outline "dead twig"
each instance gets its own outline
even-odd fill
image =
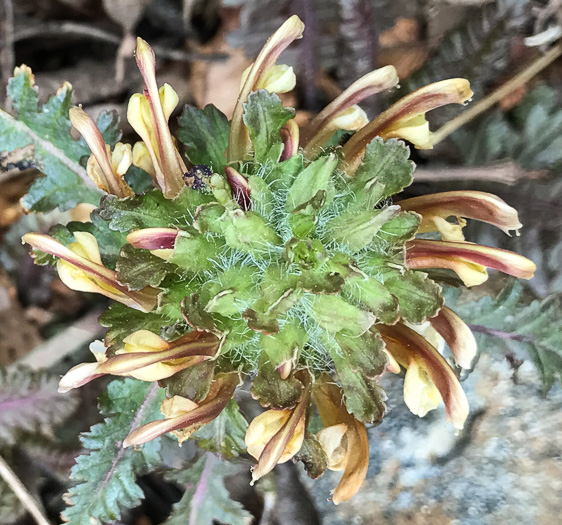
[[[538,179],[546,176],[546,171],[526,171],[513,162],[504,162],[488,166],[466,167],[455,167],[434,169],[420,168],[416,168],[414,176],[416,182],[439,182],[462,181],[478,181],[495,182],[510,185],[514,185],[521,180]]]
[[[15,494],[25,508],[31,515],[38,525],[50,525],[49,521],[45,517],[39,505],[20,480],[3,458],[0,455],[0,476]]]
[[[51,22],[35,27],[24,28],[16,31],[14,35],[14,42],[30,39],[44,37],[59,37],[65,35],[70,35],[83,36],[120,46],[122,42],[121,36],[94,26],[73,22]],[[164,48],[156,45],[152,48],[159,57],[180,62],[190,62],[195,60],[202,61],[222,61],[228,58],[227,53],[208,53],[188,52],[180,50]]]
[[[433,145],[438,144],[452,133],[492,107],[512,92],[526,83],[562,55],[562,41],[538,59],[534,60],[529,64],[519,73],[483,99],[445,124],[433,134]]]

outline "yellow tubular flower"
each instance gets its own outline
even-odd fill
[[[237,373],[230,373],[219,376],[212,384],[209,393],[205,399],[198,403],[176,396],[162,403],[161,411],[165,415],[165,419],[151,422],[133,430],[123,442],[123,447],[143,444],[164,434],[170,432],[175,433],[180,440],[180,444],[194,432],[202,426],[210,422],[218,416],[232,398],[235,389],[239,382],[239,377]]]
[[[144,40],[137,38],[136,61],[146,86],[144,95],[134,94],[129,101],[127,113],[127,119],[133,128],[143,140],[150,156],[155,174],[155,179],[166,197],[171,198],[175,197],[185,185],[183,179],[183,175],[187,169],[175,145],[168,126],[169,117],[178,103],[178,96],[171,86],[164,84],[159,90],[156,83],[155,56],[153,50]],[[138,159],[140,151],[136,153]]]
[[[292,414],[292,410],[275,410],[271,409],[264,412],[252,420],[247,430],[245,441],[247,448],[249,454],[259,460],[261,455],[267,444],[283,427],[287,422]],[[294,431],[277,462],[278,463],[284,463],[292,459],[302,446],[304,441],[305,425],[305,419],[303,414],[296,426]]]
[[[348,165],[348,174],[352,174],[360,163],[366,147],[377,135],[384,139],[395,138],[402,138],[412,142],[416,148],[425,149],[432,149],[432,141],[428,123],[425,118],[426,112],[444,105],[453,103],[462,104],[470,100],[473,94],[468,81],[464,79],[455,78],[427,85],[404,97],[356,133],[344,146],[342,151],[345,161]]]
[[[131,145],[118,143],[112,153],[110,146],[104,143],[101,133],[90,116],[80,108],[72,108],[69,112],[69,117],[73,125],[83,137],[92,152],[87,164],[87,173],[98,188],[121,198],[132,196],[135,194],[125,181],[124,176],[132,162]]]
[[[386,344],[387,350],[401,366],[407,369],[404,385],[404,400],[410,410],[415,414],[421,417],[438,406],[441,400],[445,403],[447,419],[457,428],[462,429],[468,415],[469,409],[468,402],[456,374],[437,349],[419,334],[401,322],[393,326],[381,325],[376,326]]]
[[[353,130],[362,129],[367,123],[366,115],[356,106],[370,96],[394,87],[398,84],[398,78],[394,66],[386,66],[367,74],[355,82],[307,124],[302,129],[302,139],[305,155],[310,156],[317,152],[337,129]]]
[[[252,91],[256,91],[269,78],[271,84],[288,88],[290,76],[287,69],[272,69],[280,55],[294,40],[301,38],[304,30],[304,25],[297,15],[293,15],[269,38],[253,64],[249,68],[234,110],[230,128],[228,146],[226,154],[228,162],[243,160],[247,156],[249,145],[249,138],[247,130],[243,122],[244,105],[247,101],[249,95]]]
[[[369,461],[369,445],[365,426],[347,411],[343,398],[343,392],[326,373],[316,382],[313,393],[313,398],[319,412],[324,428],[316,435],[326,454],[328,462],[328,468],[335,471],[344,470],[342,478],[333,492],[332,500],[336,505],[353,497],[360,488],[366,477]]]
[[[97,363],[82,363],[72,368],[61,380],[58,390],[63,392],[79,387],[104,374],[109,374],[130,377],[149,382],[156,381],[167,378],[179,371],[207,360],[215,356],[219,346],[218,338],[214,335],[201,332],[191,332],[172,342],[167,342],[155,334],[146,330],[138,330],[124,339],[125,348],[118,350],[114,356],[107,358],[104,352],[91,350],[96,358]]]
[[[259,461],[252,471],[252,481],[254,482],[272,471],[276,464],[285,462],[292,458],[300,449],[304,441],[304,437],[306,421],[306,410],[311,396],[311,384],[310,377],[306,376],[303,381],[304,387],[302,397],[295,408],[288,410],[269,410],[261,414],[250,423],[246,435],[245,441],[248,448],[248,452]]]
[[[265,72],[255,85],[254,90],[264,89],[271,93],[285,93],[291,91],[296,86],[296,77],[292,67],[287,65],[275,65]],[[240,88],[242,89],[254,64],[251,64],[242,74]]]
[[[444,268],[455,271],[467,287],[480,284],[487,279],[486,268],[495,269],[519,278],[529,279],[533,277],[536,266],[532,261],[518,254],[506,250],[465,242],[452,242],[421,239],[416,239],[406,244],[406,262],[410,269]]]
[[[476,191],[451,191],[411,198],[398,202],[403,210],[418,212],[422,217],[419,233],[439,231],[444,241],[464,241],[462,230],[466,223],[463,218],[474,219],[491,224],[499,228],[507,234],[512,230],[518,231],[522,227],[516,210],[508,205],[500,198],[492,194]],[[449,223],[446,219],[452,216],[456,217],[458,224]]]
[[[74,232],[76,242],[72,243],[67,247],[50,236],[36,233],[25,234],[22,238],[22,242],[30,244],[34,248],[59,258],[57,265],[57,270],[62,281],[70,288],[74,290],[101,294],[138,310],[149,312],[156,306],[159,290],[149,286],[139,291],[132,291],[118,282],[116,272],[106,267],[102,264],[100,252],[96,238],[92,234],[85,232]]]

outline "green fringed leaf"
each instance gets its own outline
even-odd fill
[[[382,199],[389,197],[401,191],[412,183],[415,164],[409,160],[409,149],[402,141],[391,139],[385,142],[378,136],[367,145],[365,155],[361,164],[350,181],[351,185],[357,194],[357,199],[352,205],[356,208],[360,207],[370,209]]]
[[[399,211],[399,206],[389,206],[381,210],[370,210],[357,213],[351,212],[342,214],[329,221],[326,227],[325,241],[334,240],[338,242],[346,244],[352,252],[356,252],[368,246],[383,227],[384,227],[398,215]]]
[[[60,376],[44,371],[39,372],[20,367],[18,370],[8,371],[0,368],[0,441],[4,444],[14,444],[19,433],[30,432],[46,435],[52,434],[54,427],[63,422],[76,409],[78,401],[74,392],[62,395],[57,392]]]
[[[213,265],[213,261],[220,249],[221,243],[207,237],[195,231],[181,231],[177,238],[174,245],[174,249],[168,261],[184,269],[195,273],[206,270],[211,269]]]
[[[178,138],[187,147],[187,155],[191,163],[195,165],[204,164],[209,166],[214,172],[223,173],[226,165],[226,159],[224,154],[228,144],[229,128],[228,120],[224,114],[213,105],[208,105],[201,109],[186,105],[179,120]]]
[[[168,324],[168,320],[160,314],[155,312],[145,313],[140,311],[115,302],[99,318],[99,322],[101,326],[108,328],[104,341],[106,346],[117,349],[123,345],[123,339],[135,331],[143,329],[158,333]]]
[[[302,205],[311,203],[311,200],[318,197],[319,192],[326,192],[322,199],[322,206],[326,206],[330,204],[334,198],[335,190],[333,179],[333,173],[340,160],[333,154],[319,158],[310,164],[296,176],[287,196],[286,207],[286,211],[291,212],[295,212],[298,207]]]
[[[225,240],[227,245],[235,250],[256,255],[267,254],[270,250],[271,246],[279,244],[281,240],[275,231],[270,227],[262,216],[254,212],[250,211],[244,212],[239,209],[232,213],[224,231]]]
[[[331,333],[335,333],[342,330],[346,330],[356,335],[362,334],[374,324],[375,318],[373,314],[357,307],[349,303],[339,296],[325,295],[327,296],[315,296],[310,298],[311,305],[310,310],[310,315],[322,328]]]
[[[344,392],[346,408],[359,420],[370,423],[380,423],[386,411],[385,403],[387,396],[377,380],[384,371],[388,361],[383,349],[385,345],[379,333],[367,332],[359,337],[342,330],[336,336],[338,347],[331,345],[330,354],[334,362]]]
[[[263,89],[249,95],[248,100],[244,105],[244,114],[243,119],[249,133],[254,149],[254,160],[258,162],[266,162],[267,160],[278,161],[283,150],[283,144],[280,135],[280,130],[285,123],[294,117],[295,113],[294,109],[284,107],[282,102],[278,95]]]
[[[261,344],[263,351],[267,356],[269,360],[269,364],[276,369],[281,365],[289,361],[297,363],[300,353],[306,344],[308,339],[306,332],[298,323],[287,323],[277,334],[271,335],[262,334],[261,339]]]
[[[504,355],[511,350],[519,358],[530,358],[537,368],[541,376],[545,392],[549,391],[556,379],[562,383],[562,294],[553,294],[541,300],[537,300],[530,303],[526,300],[523,287],[518,281],[512,281],[496,298],[486,297],[474,302],[456,301],[460,292],[450,289],[447,294],[447,305],[455,310],[469,325],[476,336],[480,351],[495,352]]]
[[[132,246],[127,244],[122,249],[116,264],[117,278],[120,283],[127,286],[128,290],[141,290],[147,286],[157,287],[162,281],[171,269],[170,265],[160,258],[152,254],[148,250],[137,249]]]
[[[209,360],[183,370],[166,379],[160,381],[161,385],[166,388],[167,397],[171,397],[178,395],[185,397],[195,402],[203,400],[208,394],[215,375],[216,362]]]
[[[266,354],[262,354],[257,375],[253,381],[251,391],[252,397],[257,400],[264,407],[270,407],[276,409],[292,408],[297,404],[301,397],[303,389],[303,384],[291,374],[285,379],[281,378],[278,371],[272,364]]]
[[[144,195],[121,199],[108,195],[102,199],[100,214],[102,218],[109,222],[110,229],[121,232],[128,232],[139,229],[153,227],[180,227],[192,223],[197,207],[212,199],[198,191],[186,187],[175,199],[166,199],[159,190],[152,190]]]
[[[249,525],[252,520],[251,515],[237,502],[232,500],[229,493],[224,485],[224,477],[237,473],[237,467],[222,461],[209,453],[201,457],[193,464],[183,469],[170,473],[167,478],[186,487],[186,491],[179,502],[174,505],[172,514],[164,525],[184,525],[188,524],[211,525],[218,522],[230,525]]]
[[[386,324],[393,324],[398,320],[399,314],[399,305],[398,300],[385,286],[375,279],[371,277],[358,275],[354,275],[348,278],[344,289],[344,293],[355,300],[367,306],[376,317],[380,321]]]
[[[100,411],[106,418],[103,423],[95,425],[86,433],[81,436],[82,443],[87,452],[78,457],[71,473],[71,479],[78,483],[64,496],[69,505],[63,513],[63,518],[72,525],[82,525],[90,523],[106,523],[120,519],[122,509],[136,507],[143,497],[142,491],[136,483],[136,477],[149,471],[160,464],[160,438],[156,439],[145,444],[138,450],[131,448],[124,449],[121,444],[128,434],[134,429],[148,422],[162,417],[159,410],[165,392],[154,384],[132,379],[111,381],[106,391],[100,398]]]
[[[431,317],[435,316],[443,305],[443,298],[441,294],[441,287],[436,283],[427,277],[427,274],[422,272],[405,270],[401,271],[389,268],[385,268],[383,272],[384,278],[384,287],[393,295],[398,299],[400,307],[400,313],[404,320],[413,323],[420,323]]]
[[[219,455],[224,459],[229,460],[242,454],[246,453],[246,446],[244,440],[248,424],[240,412],[239,406],[233,398],[226,406],[217,418],[212,421],[195,432],[190,439],[194,440],[199,447]]]
[[[101,193],[88,178],[85,170],[79,163],[81,157],[90,153],[84,141],[75,141],[70,134],[70,123],[68,119],[68,112],[72,105],[71,99],[72,93],[71,86],[67,83],[38,110],[38,94],[29,71],[21,71],[8,83],[8,94],[17,113],[15,118],[0,109],[0,139],[2,143],[2,150],[9,152],[22,148],[26,148],[22,162],[38,168],[45,176],[36,180],[22,200],[23,205],[30,211],[49,211],[58,207],[62,210],[74,207],[83,201],[98,205]],[[114,128],[107,131],[109,135],[114,134]]]
[[[400,212],[397,216],[386,222],[379,232],[377,237],[377,241],[382,241],[391,244],[402,244],[414,238],[419,228],[421,220],[421,216],[414,212]]]

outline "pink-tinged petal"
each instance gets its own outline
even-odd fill
[[[228,165],[225,169],[225,174],[234,198],[243,210],[249,210],[251,203],[250,199],[251,189],[248,179],[241,174],[235,169]]]
[[[117,375],[123,375],[157,363],[190,357],[201,357],[200,362],[211,358],[215,355],[219,345],[219,341],[217,337],[211,334],[204,332],[192,332],[171,343],[168,349],[157,351],[120,353],[99,364],[98,372]],[[185,362],[181,368],[187,368]]]
[[[519,278],[532,279],[537,266],[525,257],[510,251],[466,242],[452,242],[420,239],[416,239],[407,243],[406,257],[409,268],[438,268],[442,266],[430,266],[426,264],[433,264],[432,260],[437,263],[441,260],[454,259],[501,271]]]
[[[136,61],[146,87],[145,95],[148,101],[154,127],[153,129],[158,147],[159,155],[166,186],[164,190],[167,195],[175,196],[184,188],[183,175],[187,170],[176,148],[168,126],[169,108],[164,108],[156,80],[155,53],[148,43],[141,38],[137,38]]]
[[[307,408],[310,400],[311,392],[311,381],[307,376],[301,399],[291,413],[284,425],[280,429],[268,442],[264,448],[260,456],[257,464],[252,471],[252,481],[254,482],[272,471],[274,467],[278,464],[294,434],[298,431],[300,437],[300,431],[302,426],[302,437],[301,446],[304,439],[304,424]],[[294,447],[293,450],[295,455],[301,447]]]
[[[70,121],[86,141],[100,169],[98,172],[101,176],[100,180],[94,179],[94,181],[99,188],[120,198],[135,195],[123,179],[121,175],[116,175],[113,170],[107,147],[100,131],[91,117],[79,107],[70,108],[69,115]],[[90,176],[93,170],[87,170]]]
[[[324,135],[323,130],[339,115],[344,111],[353,106],[359,104],[364,100],[373,95],[392,88],[398,85],[399,80],[394,66],[386,66],[369,73],[355,82],[325,108],[302,129],[302,141],[306,156],[312,154],[318,147],[322,145],[320,140]]]
[[[233,114],[230,130],[228,146],[226,155],[228,162],[239,161],[243,160],[246,155],[249,144],[249,136],[243,122],[244,105],[247,101],[249,95],[259,84],[263,76],[267,74],[269,69],[274,66],[281,53],[295,40],[301,38],[304,30],[304,25],[298,16],[294,15],[287,19],[282,25],[267,41],[249,71],[240,92]]]
[[[446,218],[450,216],[461,217],[477,220],[491,224],[499,228],[508,234],[512,230],[519,230],[522,226],[518,217],[517,211],[498,197],[489,193],[477,191],[452,191],[421,196],[404,200],[397,203],[404,211],[414,211],[422,215],[422,222],[420,226],[420,233],[435,231],[431,218],[435,216]]]
[[[377,325],[377,329],[385,341],[387,348],[397,361],[407,368],[414,359],[418,365],[422,364],[441,396],[445,405],[447,418],[457,428],[462,428],[468,415],[469,409],[467,398],[454,371],[440,353],[418,333],[404,325],[400,323],[393,326]]]
[[[219,377],[211,386],[210,392],[207,396],[197,407],[183,415],[166,419],[154,421],[140,427],[132,431],[123,442],[123,447],[143,444],[164,434],[182,429],[186,430],[193,429],[193,431],[210,422],[217,417],[232,398],[235,389],[239,382],[238,374],[234,373]]]
[[[180,230],[169,228],[147,228],[134,231],[128,234],[126,238],[127,242],[136,248],[149,250],[172,249],[174,248],[175,242]]]
[[[477,343],[471,330],[457,314],[447,307],[443,307],[437,315],[429,320],[434,329],[443,337],[450,349],[454,357],[457,364],[463,368],[470,369],[477,352]]]
[[[100,373],[98,369],[99,363],[82,363],[71,368],[61,379],[58,386],[58,393],[65,393],[73,389],[78,388],[103,375],[103,372]]]
[[[472,97],[472,93],[469,82],[465,79],[455,78],[427,85],[404,97],[352,136],[344,146],[342,151],[345,162],[349,165],[349,175],[356,169],[361,160],[367,145],[377,136],[388,138],[401,135],[396,131],[403,127],[407,129],[414,127],[419,127],[423,122],[413,121],[419,117],[424,120],[423,116],[428,111],[452,103],[463,104]]]
[[[280,129],[280,135],[284,145],[284,148],[280,158],[281,162],[289,159],[298,153],[300,132],[299,127],[295,120],[291,119]]]
[[[140,291],[130,291],[118,282],[116,272],[107,268],[101,264],[92,261],[87,258],[77,254],[52,237],[43,234],[33,233],[29,233],[22,236],[22,241],[30,245],[34,248],[59,258],[76,268],[82,271],[93,279],[110,287],[110,289],[104,292],[97,289],[98,293],[103,293],[124,304],[133,308],[147,312],[151,311],[157,305],[157,298],[160,291],[154,288],[148,287]]]

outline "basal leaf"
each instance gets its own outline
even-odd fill
[[[71,473],[71,479],[77,483],[64,498],[69,505],[63,513],[63,519],[72,525],[83,525],[93,523],[108,523],[120,519],[122,509],[136,507],[143,497],[143,492],[136,483],[136,477],[149,471],[160,464],[160,439],[156,439],[145,444],[138,451],[132,448],[122,449],[122,443],[129,432],[147,422],[162,418],[159,410],[164,391],[153,384],[128,378],[124,380],[116,380],[109,384],[107,390],[100,398],[100,411],[106,418],[103,423],[95,425],[86,433],[81,436],[82,443],[87,452],[78,457]]]
[[[239,406],[233,398],[223,410],[218,417],[194,433],[191,437],[197,444],[201,448],[219,455],[225,459],[229,460],[246,452],[246,446],[244,440],[248,424],[240,412]]]
[[[62,422],[76,409],[78,401],[73,392],[62,395],[57,392],[59,377],[46,371],[37,372],[21,367],[16,370],[10,371],[0,369],[0,442],[7,444],[14,444],[19,432],[32,432],[47,435],[52,434],[54,427]]]
[[[212,525],[217,522],[232,525],[249,525],[252,519],[250,514],[237,502],[232,500],[229,493],[223,484],[225,476],[236,473],[237,468],[220,460],[210,453],[207,453],[187,468],[170,473],[168,479],[175,481],[187,487],[180,501],[174,505],[172,514],[164,525]]]

